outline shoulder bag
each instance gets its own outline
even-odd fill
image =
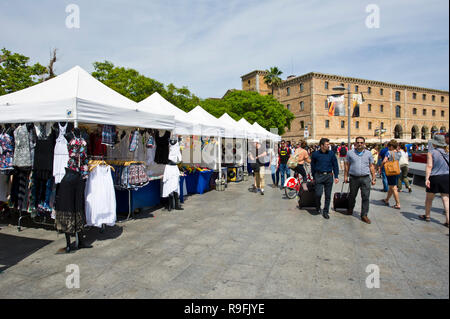
[[[386,176],[393,176],[400,175],[401,172],[400,168],[399,161],[395,159],[394,153],[392,153],[392,160],[388,160],[384,165],[385,172]]]

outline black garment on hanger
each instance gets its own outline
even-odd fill
[[[166,131],[166,133],[161,137],[160,138],[159,133],[156,133],[154,138],[155,138],[156,147],[155,158],[155,163],[160,164],[168,164],[169,148],[170,131]]]

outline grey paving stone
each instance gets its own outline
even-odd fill
[[[440,225],[445,219],[441,200],[435,200],[432,214],[433,222],[428,223],[418,220],[418,215],[423,213],[425,196],[424,190],[413,185],[413,195],[401,193],[402,210],[398,211],[383,205],[379,202],[386,194],[373,189],[371,197],[370,217],[373,223],[369,225],[362,223],[359,216],[360,204],[358,198],[354,216],[348,216],[332,211],[330,221],[298,208],[296,201],[283,199],[283,192],[267,187],[264,197],[246,191],[252,181],[230,185],[225,192],[213,192],[188,197],[181,212],[153,211],[154,218],[142,218],[122,223],[101,235],[96,229],[88,230],[87,235],[92,240],[93,248],[78,250],[71,254],[55,255],[57,249],[65,246],[65,239],[54,231],[37,228],[28,228],[19,233],[14,226],[2,226],[0,248],[0,298],[217,298],[444,298],[449,297],[449,250],[448,229]],[[68,274],[64,271],[69,263],[80,266],[80,289],[69,289],[64,285]],[[365,282],[368,275],[366,268],[370,263],[380,266],[380,288],[368,289]]]

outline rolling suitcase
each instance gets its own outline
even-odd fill
[[[316,207],[315,196],[315,191],[314,184],[311,182],[307,182],[306,186],[307,186],[308,190],[306,191],[301,187],[300,187],[298,204],[298,208],[301,209],[306,207],[309,208],[314,208]]]
[[[349,209],[349,199],[350,193],[349,191],[345,193],[343,192],[344,186],[344,182],[342,185],[341,192],[338,192],[334,193],[333,200],[333,206],[335,211],[338,209],[346,210]]]

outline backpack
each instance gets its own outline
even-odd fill
[[[347,155],[347,151],[346,147],[340,147],[339,154],[341,156],[345,156]]]

